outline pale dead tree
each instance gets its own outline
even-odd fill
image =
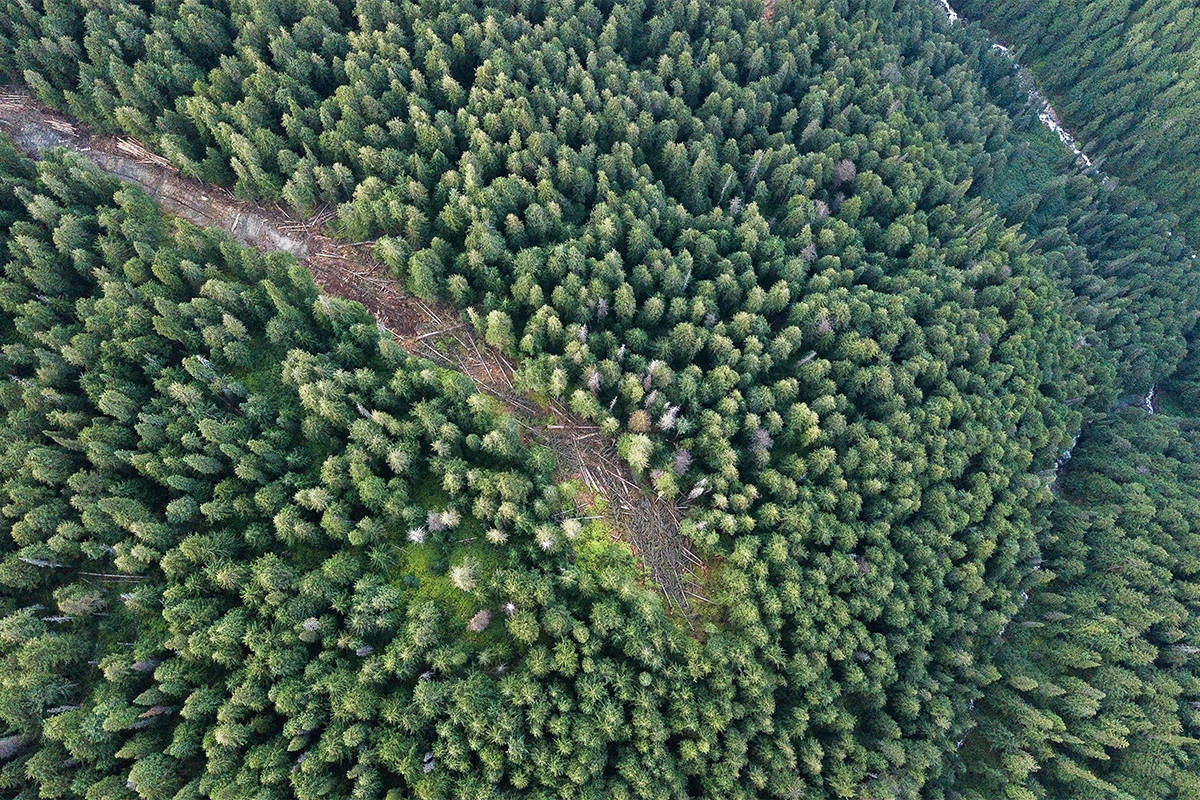
[[[165,705],[155,705],[140,714],[138,718],[147,719],[163,715],[169,713],[174,710],[174,707]]]
[[[62,563],[41,559],[32,558],[24,556],[18,556],[18,560],[39,568],[59,568],[64,567]]]
[[[752,438],[755,448],[761,450],[768,450],[772,447],[773,441],[768,431],[762,427],[757,427],[752,434]]]
[[[488,627],[491,621],[491,612],[483,608],[473,615],[467,626],[468,630],[474,632],[482,632]]]
[[[854,180],[857,174],[857,168],[853,161],[848,158],[844,158],[839,161],[835,167],[835,177],[839,185]]]
[[[745,183],[744,194],[751,194],[758,176],[760,166],[764,157],[764,151],[758,151],[756,160],[749,174]]]
[[[721,190],[717,204],[718,207],[723,203],[729,186],[732,181],[733,176],[733,172],[730,172]]]
[[[15,734],[0,739],[0,761],[6,760],[11,758],[18,753],[28,740],[27,736],[20,734]]]
[[[98,614],[103,611],[106,605],[100,593],[96,591],[80,597],[65,598],[59,602],[59,609],[65,614],[72,617],[87,616]]]
[[[461,520],[461,516],[458,511],[451,509],[447,509],[442,511],[428,511],[426,518],[426,527],[431,531],[438,532],[452,529],[458,525]]]
[[[646,374],[643,379],[643,386],[644,390],[649,391],[651,387],[655,374],[661,370],[665,366],[664,362],[658,359],[652,359],[647,365],[646,370]]]

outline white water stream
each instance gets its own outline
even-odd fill
[[[946,13],[951,23],[957,22],[959,20],[959,16],[947,0],[939,0],[939,1]]]

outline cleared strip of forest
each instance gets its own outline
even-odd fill
[[[238,241],[262,251],[282,251],[293,255],[310,270],[321,291],[360,302],[407,351],[468,374],[478,388],[503,402],[529,435],[553,449],[562,477],[578,479],[601,501],[613,534],[628,543],[672,607],[690,621],[694,611],[692,600],[707,602],[702,582],[708,568],[680,531],[680,506],[637,484],[618,455],[612,439],[558,403],[539,405],[513,384],[514,366],[508,358],[481,341],[452,306],[424,300],[409,293],[370,252],[370,243],[344,243],[319,233],[323,220],[297,221],[282,208],[242,202],[226,190],[183,176],[170,163],[131,138],[98,134],[37,102],[23,87],[0,87],[0,126],[22,151],[36,158],[44,150],[60,147],[83,156],[104,171],[141,187],[168,213],[202,227],[222,229]]]

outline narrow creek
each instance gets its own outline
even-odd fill
[[[1050,102],[1038,87],[1031,71],[1019,63],[1009,47],[993,39],[991,48],[1003,54],[1011,61],[1031,105],[1036,109],[1039,121],[1055,134],[1066,148],[1073,154],[1077,165],[1086,170],[1095,170],[1101,181],[1107,184],[1111,182],[1111,178],[1096,168],[1094,161],[1086,154],[1073,134],[1063,126],[1061,118]],[[948,0],[938,0],[950,23],[960,23],[963,19],[952,6]]]
[[[1057,137],[1065,148],[1073,155],[1075,167],[1092,174],[1106,187],[1115,186],[1115,181],[1088,156],[1074,135],[1063,126],[1061,117],[1037,85],[1034,75],[1029,68],[1021,64],[1009,47],[993,39],[990,48],[1006,56],[1011,62],[1029,102],[1029,106],[1036,112],[1037,119]],[[1057,498],[1060,494],[1055,488],[1059,475],[1071,459],[1073,451],[1085,432],[1085,426],[1081,426],[1074,434],[1070,443],[1056,459],[1048,484],[1051,492]],[[1136,405],[1150,415],[1155,413],[1154,401],[1157,391],[1157,384],[1152,384],[1143,396],[1117,403],[1113,410],[1126,406]],[[965,20],[957,12],[948,0],[936,0],[951,24],[964,24]],[[962,737],[956,742],[956,749],[961,750],[967,739],[973,726],[968,722]],[[1021,590],[1018,615],[1029,600],[1028,591]],[[975,698],[968,703],[968,714],[975,709]],[[1033,568],[1034,572],[1042,568],[1041,558]],[[1003,640],[1007,625],[998,634],[999,639]],[[1197,259],[1194,250],[1189,253],[1191,260]],[[1167,236],[1174,235],[1169,230]]]

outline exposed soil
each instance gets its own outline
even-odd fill
[[[238,201],[229,191],[181,175],[170,163],[131,138],[97,134],[40,104],[23,87],[0,88],[0,126],[22,151],[36,158],[43,150],[59,147],[82,155],[104,171],[142,187],[167,213],[202,227],[222,229],[237,240],[261,251],[282,251],[293,255],[309,269],[322,292],[358,301],[409,351],[470,375],[479,389],[503,401],[530,435],[554,450],[561,476],[578,479],[602,504],[614,535],[629,544],[672,607],[690,621],[694,614],[693,599],[706,602],[699,578],[707,569],[679,529],[680,507],[636,483],[615,451],[614,443],[597,428],[556,403],[541,405],[513,386],[513,365],[505,356],[482,342],[452,306],[423,300],[408,293],[371,254],[369,244],[339,242],[319,232],[323,219],[297,221],[282,208]]]

